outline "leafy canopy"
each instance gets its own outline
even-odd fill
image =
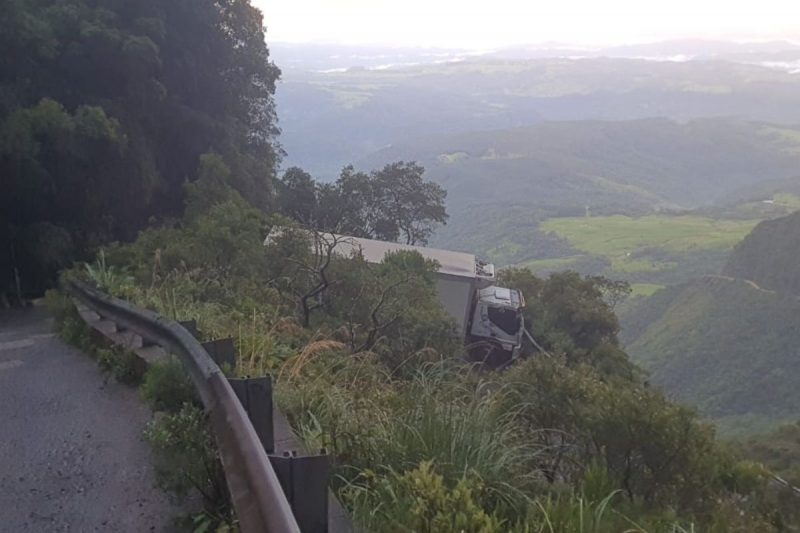
[[[318,183],[307,172],[295,167],[288,169],[281,179],[278,190],[278,205],[282,213],[300,223],[319,230],[389,241],[399,241],[413,245],[426,245],[437,225],[446,223],[448,217],[445,207],[446,191],[438,185],[423,178],[424,168],[414,162],[397,161],[369,173],[357,171],[351,166],[345,167],[335,183]]]
[[[185,194],[184,182],[193,182],[212,163],[200,156],[213,152],[230,172],[219,177],[256,207],[265,208],[271,204],[274,169],[281,153],[275,142],[277,131],[273,95],[279,71],[269,59],[261,13],[246,0],[145,0],[134,2],[71,0],[56,2],[13,0],[4,3],[0,26],[0,188],[0,292],[39,292],[52,278],[57,269],[86,256],[97,244],[116,239],[131,239],[153,218],[180,216]],[[60,234],[65,236],[57,252],[43,257],[41,244]]]

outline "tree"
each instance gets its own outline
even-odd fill
[[[416,251],[388,252],[380,264],[368,264],[358,253],[335,267],[336,284],[330,292],[327,310],[331,316],[344,323],[348,344],[353,352],[380,351],[390,366],[394,367],[411,353],[424,348],[436,348],[446,355],[453,352],[452,341],[457,338],[451,319],[443,311],[436,295],[435,274],[439,266],[435,261],[427,260]]]
[[[565,354],[568,362],[573,365],[588,363],[605,373],[633,377],[636,371],[619,345],[618,336],[620,325],[606,294],[624,294],[627,290],[626,286],[598,276],[582,277],[576,272],[556,272],[546,279],[540,279],[523,267],[503,270],[498,277],[501,284],[521,289],[528,305],[523,312],[528,329],[547,351]]]
[[[380,198],[379,203],[385,211],[384,216],[390,221],[389,226],[393,228],[406,244],[427,244],[436,224],[445,224],[448,217],[445,208],[446,191],[437,184],[423,180],[424,168],[414,162],[405,163],[401,161],[387,165],[372,175]]]
[[[280,199],[279,206],[280,212],[305,226],[314,227],[319,218],[318,209],[319,209],[317,184],[311,175],[298,167],[290,167],[283,175],[278,185],[278,195]]]
[[[377,189],[371,175],[364,172],[355,171],[354,167],[351,165],[344,168],[335,184],[335,193],[334,202],[328,208],[335,211],[330,214],[328,223],[334,222],[334,227],[336,231],[350,235],[392,241],[396,240],[397,234],[393,230],[382,207],[380,193]]]
[[[579,481],[588,466],[599,463],[605,466],[614,485],[624,491],[630,499],[638,499],[702,511],[715,490],[719,489],[723,480],[720,474],[731,466],[728,457],[716,446],[710,426],[704,425],[690,409],[671,403],[658,391],[627,380],[608,379],[587,365],[568,366],[565,359],[531,358],[512,368],[502,378],[507,388],[503,403],[518,419],[521,427],[528,428],[529,438],[551,452],[536,458],[550,481]]]
[[[327,292],[336,281],[331,278],[330,272],[338,254],[337,248],[344,238],[338,235],[286,226],[272,241],[268,247],[268,261],[272,266],[269,283],[277,289],[282,296],[297,307],[303,327],[310,327],[312,315],[323,308]]]
[[[231,170],[220,155],[215,153],[201,154],[199,167],[197,172],[198,178],[193,182],[189,182],[184,185],[186,198],[184,216],[187,221],[191,221],[205,213],[212,207],[229,199],[234,191],[228,184],[231,176]]]
[[[281,230],[272,234],[266,253],[270,284],[295,310],[303,327],[327,327],[337,332],[337,338],[345,342],[352,352],[374,351],[380,354],[387,366],[396,368],[413,353],[429,348],[446,355],[454,353],[457,342],[455,326],[440,304],[436,293],[435,276],[438,266],[434,261],[426,260],[417,252],[404,251],[387,254],[380,264],[368,263],[358,248],[353,246],[346,236],[282,225]]]
[[[322,184],[315,182],[309,174],[298,168],[289,168],[280,181],[278,193],[278,204],[281,212],[302,224],[324,231],[389,241],[399,241],[413,245],[426,245],[436,225],[445,223],[448,217],[445,207],[446,191],[436,184],[423,179],[424,168],[414,162],[399,161],[368,173],[355,170],[353,166],[345,166],[335,184]]]
[[[223,180],[256,207],[264,209],[272,203],[272,185],[280,150],[275,141],[277,131],[273,95],[279,71],[270,61],[260,12],[246,0],[145,0],[134,2],[72,0],[41,2],[13,0],[4,5],[0,23],[0,177],[0,293],[14,283],[14,271],[19,273],[23,292],[39,292],[52,278],[51,267],[43,268],[37,263],[53,261],[30,252],[19,236],[30,234],[29,228],[58,228],[67,233],[71,248],[65,255],[65,261],[87,257],[98,244],[114,239],[130,240],[154,218],[178,217],[183,210],[186,181],[198,180],[202,154],[215,153],[228,171]]]
[[[3,228],[0,235],[3,252],[0,256],[0,293],[13,283],[15,292],[41,292],[59,269],[69,264],[76,257],[75,248],[85,248],[95,240],[107,238],[116,229],[107,206],[114,205],[119,217],[131,216],[141,205],[140,199],[146,192],[122,175],[115,184],[105,178],[108,172],[126,159],[128,139],[122,132],[118,121],[107,116],[101,107],[81,106],[72,114],[55,100],[43,99],[33,107],[14,110],[0,125],[0,224]],[[58,243],[54,249],[40,244],[47,241]]]

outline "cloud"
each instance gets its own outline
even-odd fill
[[[742,2],[726,0],[667,0],[655,2],[647,0],[560,0],[556,2],[499,0],[477,2],[460,0],[407,0],[403,1],[363,0],[252,0],[264,12],[269,40],[293,42],[329,42],[359,44],[377,43],[427,46],[448,46],[480,48],[549,41],[557,41],[581,44],[614,44],[687,37],[757,39],[800,38],[800,2],[773,0]]]

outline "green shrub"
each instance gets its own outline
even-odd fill
[[[719,474],[728,465],[727,458],[715,443],[712,431],[689,409],[669,402],[659,391],[624,380],[607,380],[588,366],[571,367],[558,359],[532,359],[518,365],[503,376],[511,392],[506,399],[506,409],[516,408],[518,422],[522,427],[535,428],[530,437],[553,451],[555,461],[542,465],[551,481],[564,480],[575,483],[581,481],[586,466],[599,460],[606,466],[615,487],[623,489],[630,500],[637,497],[650,502],[659,502],[688,510],[703,511],[711,502],[712,494],[721,488]]]
[[[165,360],[156,362],[150,365],[145,374],[140,388],[143,397],[153,410],[174,413],[179,411],[184,404],[197,402],[193,386],[181,363],[172,357]]]
[[[364,530],[379,533],[405,531],[420,533],[499,533],[508,531],[502,519],[487,512],[477,503],[474,494],[482,490],[481,482],[477,478],[468,476],[460,478],[452,487],[446,484],[443,476],[435,472],[434,465],[431,461],[423,461],[417,467],[402,474],[392,470],[380,475],[370,472],[365,472],[362,485],[353,485],[345,491],[353,503],[355,520]]]
[[[566,494],[562,495],[548,495],[537,500],[528,513],[527,524],[529,530],[553,533],[616,533],[620,531],[625,531],[629,533],[644,533],[646,530],[612,510],[613,500],[619,496],[619,491],[613,491],[600,500],[590,500],[581,495]]]
[[[107,264],[106,259],[105,251],[101,249],[95,262],[86,264],[84,274],[91,282],[105,291],[115,296],[125,298],[130,296],[134,290],[134,279],[128,272],[126,267],[119,267]]]
[[[95,347],[94,352],[101,367],[111,373],[115,379],[123,383],[130,384],[136,384],[140,383],[145,372],[146,364],[135,353],[117,346],[111,346],[107,347]]]
[[[158,414],[145,430],[145,436],[152,447],[154,459],[157,484],[163,489],[182,499],[194,491],[201,496],[205,514],[219,523],[230,522],[230,502],[221,462],[212,436],[207,425],[207,420],[203,411],[194,405],[184,404],[177,413]]]
[[[45,304],[48,310],[53,316],[57,324],[64,320],[75,308],[74,304],[71,299],[63,291],[56,289],[50,289],[45,292]]]
[[[54,289],[50,289],[45,294],[45,302],[48,309],[53,315],[55,319],[57,334],[67,343],[87,353],[93,354],[94,344],[91,335],[91,329],[79,314],[72,299],[64,292]]]
[[[93,342],[91,338],[91,329],[82,318],[78,315],[77,311],[73,314],[65,317],[60,323],[57,328],[59,336],[67,343],[83,351],[91,353]]]

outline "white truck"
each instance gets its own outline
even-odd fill
[[[443,307],[456,321],[459,333],[463,335],[469,359],[485,361],[495,367],[519,356],[525,330],[522,312],[526,302],[520,290],[495,286],[495,265],[480,261],[472,254],[341,235],[320,233],[316,237],[335,244],[334,251],[344,256],[360,253],[367,262],[381,263],[387,253],[403,250],[416,251],[424,257],[438,262],[437,289],[439,299]],[[266,239],[265,244],[277,233],[274,229]]]

